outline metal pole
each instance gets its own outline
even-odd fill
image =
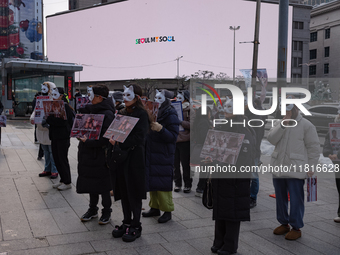
[[[260,22],[260,14],[261,4],[261,0],[257,0],[256,9],[255,25],[254,42],[253,55],[252,74],[252,83],[253,95],[255,99],[256,91],[256,79],[257,73],[258,53],[259,36]]]
[[[79,90],[80,92],[80,70],[79,72],[79,80],[78,84]]]
[[[233,85],[235,85],[235,37],[236,31],[234,28],[234,38],[233,53]]]

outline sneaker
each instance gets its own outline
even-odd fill
[[[297,230],[293,229],[287,233],[285,237],[286,240],[296,240],[301,237],[301,230]]]
[[[203,197],[203,192],[205,191],[198,189],[196,189],[196,191],[195,196],[198,197]]]
[[[150,209],[150,210],[146,212],[143,212],[142,215],[143,217],[147,217],[160,216],[160,211],[159,209],[151,208]]]
[[[184,193],[190,193],[191,191],[191,187],[185,187],[183,190]]]
[[[250,198],[250,209],[254,208],[257,204],[256,200],[252,198]]]
[[[57,188],[57,189],[62,191],[65,190],[73,188],[72,187],[72,185],[70,184],[64,184],[64,183],[58,187]]]
[[[114,230],[112,232],[112,236],[115,238],[119,238],[123,236],[126,232],[126,230],[127,230],[129,226],[124,224],[123,224],[120,226],[116,225]]]
[[[217,253],[219,249],[220,250],[221,249],[223,245],[220,247],[218,247],[214,245],[211,247],[211,252],[213,253]]]
[[[130,227],[126,229],[126,233],[122,236],[123,241],[128,242],[132,242],[134,241],[141,236],[142,229],[141,225],[139,228]]]
[[[55,179],[58,178],[58,173],[52,173],[50,177],[51,179]]]
[[[109,223],[111,218],[111,213],[103,213],[99,220],[99,225],[105,225]]]
[[[96,211],[93,211],[89,209],[80,219],[82,222],[85,222],[89,221],[93,218],[99,217],[98,216],[98,215]]]
[[[56,183],[51,186],[56,189],[64,183],[60,182],[58,183]]]
[[[174,189],[174,192],[179,192],[181,189],[181,187],[177,187],[177,185]]]
[[[158,222],[161,223],[165,223],[169,221],[170,219],[171,221],[172,216],[171,212],[164,212],[164,213],[159,219],[158,217]]]
[[[334,222],[339,223],[340,223],[340,216],[339,216],[335,218],[334,217]]]
[[[289,225],[282,225],[278,227],[272,232],[276,235],[283,235],[289,232],[290,232],[290,228]]]
[[[39,173],[39,177],[51,176],[51,172],[44,171],[41,173]]]

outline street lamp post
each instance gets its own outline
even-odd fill
[[[179,61],[182,57],[183,59],[183,56],[179,56],[181,57],[177,57],[175,60],[177,61],[177,87],[179,87]]]
[[[233,50],[233,85],[235,85],[235,31],[240,29],[240,26],[235,27],[237,26],[232,27],[234,26],[230,26],[229,29],[234,31],[234,35]]]

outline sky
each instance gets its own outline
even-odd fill
[[[233,31],[229,30],[229,26],[241,26],[240,30],[236,31],[236,76],[241,74],[239,69],[251,69],[252,65],[253,43],[247,43],[239,44],[239,42],[248,42],[253,41],[256,3],[239,0],[173,0],[169,1],[149,0],[129,0],[129,1],[92,8],[66,14],[50,17],[47,22],[47,49],[45,53],[50,61],[80,63],[85,67],[81,74],[81,81],[127,80],[137,78],[174,78],[177,74],[177,57],[183,56],[179,61],[179,76],[185,75],[189,76],[199,70],[208,70],[217,74],[222,71],[232,78],[233,72]],[[269,78],[275,78],[277,65],[278,11],[278,5],[268,4],[261,4],[260,38],[258,68],[267,68]],[[67,2],[54,2],[45,2],[45,15],[52,14],[67,9]],[[170,36],[176,41],[152,43],[137,43],[139,39],[157,37],[160,36]],[[288,56],[290,56],[291,44],[291,31],[288,40]],[[287,77],[290,77],[290,58],[288,58],[288,70]],[[290,7],[290,17],[292,12]]]

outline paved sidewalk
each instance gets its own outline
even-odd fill
[[[34,129],[28,121],[8,121],[8,126],[2,129],[2,143],[0,147],[0,255],[11,254],[25,254],[40,255],[58,254],[62,255],[85,254],[103,254],[112,255],[127,254],[131,255],[140,254],[210,254],[214,232],[214,223],[212,219],[212,212],[201,206],[201,199],[194,196],[194,192],[189,194],[179,193],[173,193],[175,205],[172,221],[165,224],[157,224],[157,218],[142,218],[143,230],[142,236],[133,243],[126,243],[119,239],[114,239],[111,235],[114,225],[121,224],[122,216],[120,202],[113,203],[112,223],[101,227],[96,220],[86,223],[81,223],[79,218],[88,208],[88,196],[76,194],[74,187],[70,190],[60,192],[51,187],[52,181],[47,177],[39,178],[37,174],[43,170],[44,161],[37,161],[38,145],[33,143],[33,135]],[[260,189],[257,207],[251,210],[251,222],[245,222],[241,224],[240,240],[238,254],[246,255],[251,254],[328,254],[333,255],[340,254],[340,225],[333,222],[337,210],[338,196],[333,178],[319,180],[318,187],[318,202],[306,203],[306,208],[304,220],[305,225],[302,231],[302,237],[296,241],[286,241],[283,236],[274,236],[272,230],[279,225],[275,215],[275,199],[269,197],[274,191],[270,175],[260,175]],[[71,139],[71,147],[69,151],[69,159],[71,167],[73,186],[77,178],[77,139]],[[262,161],[268,164],[269,156],[263,156]],[[148,201],[143,201],[143,208],[148,209]],[[197,177],[193,185],[196,187]]]

